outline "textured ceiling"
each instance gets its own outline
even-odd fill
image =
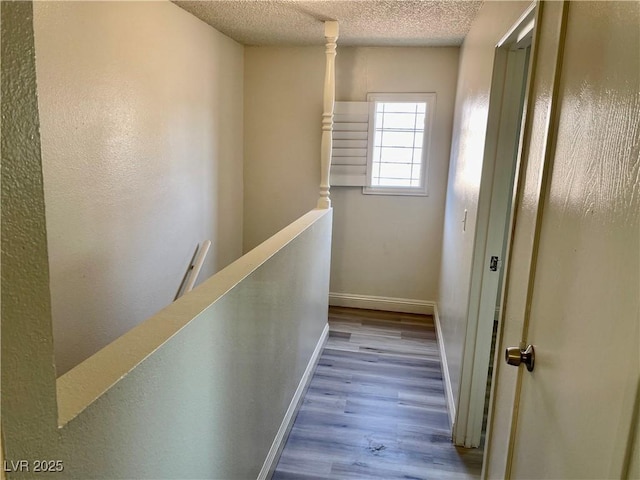
[[[197,1],[174,1],[181,7],[228,36],[245,45],[320,45],[324,43],[323,20],[337,20],[340,25],[339,45],[367,46],[460,46],[483,1],[375,0],[201,0]]]

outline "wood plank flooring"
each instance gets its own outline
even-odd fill
[[[331,307],[329,314],[330,335],[273,476],[273,480],[311,479],[479,479],[483,452],[479,449],[461,450],[451,444],[438,349],[432,317],[427,316]]]

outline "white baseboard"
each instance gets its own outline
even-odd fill
[[[277,433],[257,478],[259,480],[265,480],[270,478],[277,465],[278,460],[294,421],[297,412],[301,405],[302,400],[310,382],[315,368],[329,334],[329,326],[327,322],[324,328],[295,392]]]
[[[434,315],[435,302],[422,300],[374,296],[338,293],[331,292],[329,295],[329,304],[332,306],[337,306],[366,309],[406,313],[412,313]]]
[[[445,396],[450,423],[452,433],[455,424],[456,408],[449,371],[443,335],[438,313],[437,306],[436,304],[434,307],[434,322],[436,330],[441,362],[442,374],[445,387]]]

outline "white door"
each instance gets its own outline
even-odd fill
[[[538,55],[551,51],[554,36],[559,38],[559,62],[554,66],[553,55],[538,57],[536,100],[547,113],[549,130],[545,131],[542,111],[532,118],[528,165],[515,223],[532,220],[530,258],[514,258],[508,281],[507,317],[523,312],[520,328],[509,327],[506,318],[501,347],[532,344],[536,351],[534,372],[500,363],[485,468],[487,477],[528,478],[622,478],[636,476],[634,456],[638,455],[637,434],[640,370],[640,27],[640,4],[636,2],[574,2],[569,5],[547,4],[544,8]],[[537,160],[536,138],[544,143],[542,161]],[[557,72],[552,83],[544,85],[551,67]],[[516,225],[515,235],[527,235],[526,226]],[[545,87],[553,99],[541,94]],[[514,248],[514,255],[528,251]]]

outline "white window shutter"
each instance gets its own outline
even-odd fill
[[[365,186],[366,182],[367,155],[369,123],[369,102],[335,102],[334,110],[333,139],[330,179],[331,186]]]

